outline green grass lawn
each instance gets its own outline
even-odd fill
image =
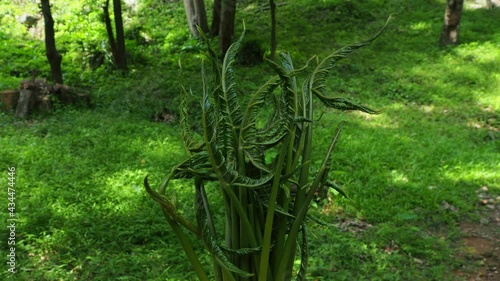
[[[499,8],[490,10],[465,8],[463,15],[460,46],[441,49],[438,44],[444,9],[444,1],[309,1],[288,1],[278,8],[278,49],[290,51],[298,67],[314,54],[322,58],[336,48],[366,38],[382,26],[390,13],[393,19],[381,37],[337,66],[327,84],[332,93],[384,111],[380,114],[343,113],[327,110],[317,122],[313,153],[322,156],[337,124],[342,120],[348,121],[334,153],[331,174],[349,195],[350,201],[332,193],[329,201],[318,203],[312,211],[330,226],[310,225],[310,280],[458,280],[452,273],[471,261],[459,259],[457,253],[461,244],[459,222],[478,222],[482,208],[475,191],[486,186],[493,199],[500,195],[500,49]],[[143,50],[148,65],[132,65],[130,74],[124,77],[102,69],[79,72],[80,66],[63,65],[70,73],[68,81],[91,88],[95,104],[93,109],[62,107],[50,114],[33,116],[26,120],[18,120],[7,114],[0,114],[0,183],[2,194],[0,219],[7,226],[7,200],[8,167],[16,167],[16,275],[7,273],[6,257],[8,251],[6,226],[1,228],[2,278],[11,277],[16,280],[195,280],[195,276],[179,244],[161,214],[160,208],[146,194],[141,182],[148,173],[155,187],[172,168],[185,157],[178,125],[151,122],[151,115],[165,106],[175,112],[179,101],[177,58],[181,57],[185,67],[184,82],[195,90],[200,88],[198,55],[189,48],[199,48],[184,32],[181,3],[170,3],[165,7],[173,30],[160,45]],[[248,37],[268,46],[268,13],[258,11],[257,1],[243,1],[237,21],[245,19]],[[237,68],[237,86],[242,95],[257,88],[271,73],[269,65]],[[177,198],[177,208],[194,221],[192,183],[181,181],[167,191]],[[11,88],[17,84],[3,67],[0,71],[0,85]],[[0,46],[0,60],[5,60],[8,46]],[[164,58],[157,62],[152,57],[158,50]],[[173,44],[186,44],[183,50],[172,48]],[[210,260],[206,255],[202,261],[208,267]],[[201,241],[196,249],[203,254]]]

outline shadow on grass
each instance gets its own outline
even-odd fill
[[[149,173],[153,174],[153,180],[163,176],[184,155],[176,128],[141,120],[133,120],[107,117],[98,112],[82,111],[55,114],[44,120],[16,121],[15,129],[5,131],[2,141],[2,148],[19,153],[7,153],[1,162],[5,166],[15,166],[17,171],[17,215],[19,219],[17,235],[18,278],[42,280],[68,279],[76,277],[91,280],[141,277],[143,280],[168,276],[168,267],[174,264],[180,281],[185,276],[191,277],[189,267],[183,255],[178,254],[181,250],[164,220],[158,207],[145,193],[142,186],[143,177]],[[177,189],[179,201],[189,205],[190,198],[185,196],[192,190]]]

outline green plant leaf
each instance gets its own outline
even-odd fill
[[[205,55],[209,60],[211,62],[212,68],[213,73],[215,78],[214,85],[220,85],[221,77],[221,73],[220,66],[216,52],[210,47],[210,43],[205,33],[197,25],[198,32],[200,35],[200,37],[203,41],[207,49],[207,51]]]
[[[374,110],[368,107],[358,105],[343,98],[328,97],[321,94],[315,91],[312,92],[324,103],[324,104],[328,106],[336,109],[345,111],[348,110],[358,110],[366,113],[373,114],[379,114],[381,111]]]
[[[219,266],[227,270],[235,273],[239,275],[245,277],[249,277],[254,275],[244,271],[240,269],[230,262],[227,257],[222,250],[217,241],[213,227],[210,222],[211,215],[206,198],[203,198],[203,184],[198,179],[196,186],[195,200],[196,210],[196,218],[198,227],[201,231],[203,240],[206,247]]]
[[[219,245],[220,248],[225,252],[230,253],[228,254],[245,255],[249,255],[259,253],[262,249],[262,247],[247,248],[233,249],[227,247],[223,245]]]
[[[168,217],[169,220],[180,224],[198,236],[201,235],[199,230],[190,222],[182,216],[178,214],[174,203],[164,196],[159,194],[153,190],[150,186],[148,182],[148,177],[146,176],[144,180],[144,184],[146,191],[154,201],[156,201],[161,207],[163,211]],[[165,183],[168,183],[169,177]]]
[[[334,182],[330,180],[328,180],[325,182],[325,186],[329,187],[333,189],[343,196],[344,197],[350,199],[344,191]]]
[[[172,170],[172,179],[178,179],[183,178],[188,179],[193,178],[197,176],[205,180],[216,180],[217,178],[216,174],[213,172],[211,163],[210,162],[208,152],[202,151],[193,155],[179,164],[175,166]]]
[[[341,98],[330,98],[326,96],[326,91],[325,80],[331,70],[339,60],[346,58],[352,52],[369,44],[377,38],[378,38],[386,26],[390,18],[389,18],[385,24],[375,35],[368,39],[368,40],[348,45],[334,52],[321,61],[306,81],[309,83],[308,89],[322,101],[326,105],[341,110],[360,110],[369,113],[377,113],[379,112],[363,106],[360,106]]]
[[[285,244],[285,248],[284,252],[290,253],[295,246],[296,241],[300,228],[303,223],[305,217],[311,202],[314,196],[315,191],[322,186],[323,186],[327,178],[328,173],[330,169],[331,161],[331,157],[336,144],[345,122],[341,122],[338,126],[335,134],[326,153],[325,157],[319,170],[315,177],[314,181],[307,192],[307,194],[301,205],[294,221],[291,227]],[[284,258],[279,264],[278,267],[279,276],[276,278],[283,278],[285,271],[287,267],[288,260]]]
[[[181,90],[183,95],[180,106],[180,123],[181,133],[184,143],[185,148],[188,153],[195,153],[201,151],[205,145],[204,143],[198,143],[194,138],[194,133],[192,129],[191,123],[189,122],[188,101],[188,97],[189,95],[186,90],[182,85]]]
[[[258,200],[265,208],[266,210],[269,206],[269,192],[262,189],[257,189],[256,192],[257,192]],[[275,213],[291,219],[295,219],[295,216],[284,210],[281,206],[277,205],[275,208]]]
[[[269,60],[267,61],[273,69],[277,73],[281,80],[282,97],[282,101],[284,105],[281,112],[281,118],[285,118],[286,122],[285,128],[289,129],[291,128],[296,112],[296,104],[297,88],[296,81],[294,76],[293,68],[290,69],[289,67],[293,67],[291,62],[285,63],[283,66],[273,61]],[[288,61],[285,59],[286,62]],[[286,58],[288,57],[284,56]]]
[[[300,245],[300,253],[301,261],[299,271],[297,275],[297,281],[303,281],[307,280],[306,274],[307,272],[309,253],[307,237],[307,229],[306,224],[302,224],[302,226],[301,233],[302,237]]]
[[[235,57],[243,39],[245,31],[243,31],[240,37],[230,46],[226,52],[222,67],[221,82],[221,87],[222,91],[221,96],[221,113],[228,118],[229,124],[233,130],[241,125],[242,118],[242,114],[240,106],[238,102],[237,96],[236,92],[234,88],[235,84],[235,77],[233,67]]]
[[[257,91],[253,94],[251,99],[247,106],[244,114],[240,131],[240,137],[244,150],[245,155],[247,158],[254,166],[263,171],[268,172],[268,169],[264,162],[263,152],[257,141],[257,133],[256,122],[258,110],[261,109],[267,97],[273,95],[273,91],[278,87],[280,81],[278,76],[274,76],[269,80]]]
[[[322,220],[315,216],[311,215],[307,214],[309,215],[306,215],[306,219],[307,219],[316,223],[323,226],[332,226],[333,224],[326,222],[323,220]]]
[[[212,103],[206,92],[204,92],[203,99],[202,117],[205,137],[205,142],[208,143],[207,149],[212,167],[215,173],[221,182],[224,182],[230,185],[252,188],[259,187],[271,181],[274,175],[272,172],[258,179],[250,178],[239,173],[235,168],[235,163],[227,161],[216,140],[218,135],[217,132],[217,127]]]

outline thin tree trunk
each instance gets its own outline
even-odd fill
[[[110,17],[109,12],[109,0],[106,0],[105,4],[103,7],[103,11],[105,24],[109,42],[113,59],[113,60],[116,66],[116,64],[115,57],[118,51],[117,52],[117,47],[113,31]]]
[[[275,57],[277,47],[276,28],[276,5],[274,1],[275,0],[269,0],[270,5],[271,23],[271,38],[270,43],[271,41],[270,55],[270,59],[274,61]]]
[[[221,12],[221,0],[214,0],[214,3],[212,13],[211,36],[217,36],[219,33],[220,26]]]
[[[194,36],[199,37],[197,26],[199,26],[204,33],[208,33],[209,30],[205,7],[204,0],[184,0],[183,2],[185,7],[188,24],[190,31]]]
[[[454,44],[455,45],[459,43],[459,39],[460,23],[464,0],[447,0],[447,5],[445,11],[444,22],[443,29],[440,36],[440,45],[443,46]]]
[[[205,34],[209,31],[205,5],[204,0],[194,0],[194,5],[197,18],[197,23],[198,25]]]
[[[116,39],[117,52],[116,55],[116,63],[118,68],[122,70],[127,70],[125,43],[123,24],[121,5],[121,0],[113,0],[113,7],[115,23]]]
[[[195,11],[194,4],[193,0],[185,0],[183,1],[185,9],[188,25],[189,28],[192,35],[198,37],[198,33],[196,29],[195,16]]]
[[[234,33],[234,26],[236,7],[236,0],[222,0],[221,11],[221,16],[219,32],[219,49],[220,53],[224,56],[231,43],[232,38]]]
[[[45,28],[45,39],[46,55],[50,65],[51,69],[52,78],[55,83],[63,84],[63,81],[61,65],[62,57],[56,48],[54,33],[54,21],[52,17],[51,10],[51,6],[48,0],[41,0],[41,7],[44,18]]]

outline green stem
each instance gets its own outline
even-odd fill
[[[238,170],[241,175],[246,175],[246,163],[245,165],[243,146],[240,139],[236,138],[240,141],[236,142],[237,150]],[[241,222],[238,223],[239,245],[240,248],[245,248],[249,247],[248,235],[245,230]],[[248,216],[250,215],[248,207],[248,189],[244,187],[239,187],[239,198],[242,206]],[[250,272],[250,257],[246,255],[241,256],[237,256],[238,263],[236,263],[243,271]],[[250,228],[255,232],[253,222],[249,217]]]
[[[280,186],[281,175],[290,140],[289,134],[288,136],[286,136],[283,144],[280,150],[278,161],[275,167],[275,175],[273,181],[266,218],[265,224],[263,241],[258,281],[267,281],[269,271],[269,257],[270,253],[274,214],[276,206],[277,197]]]
[[[307,190],[305,188],[309,180],[310,165],[313,145],[312,140],[312,123],[304,123],[300,141],[304,142],[302,152],[301,150],[302,157],[301,161],[302,165],[299,176],[298,183],[299,184],[295,199],[293,214],[295,217],[299,213],[300,209],[304,204]],[[305,83],[302,95],[302,113],[305,118],[309,120],[313,120],[313,113],[312,94],[307,88],[311,86],[307,83]],[[295,257],[296,251],[296,242],[291,247],[290,251],[286,255],[290,257]],[[285,272],[291,272],[293,269],[293,261],[289,261]]]
[[[294,215],[296,216],[300,209],[303,204],[305,197],[306,191],[304,187],[307,183],[309,179],[309,175],[310,163],[312,151],[312,123],[303,125],[307,127],[305,133],[305,140],[304,149],[302,153],[302,167],[299,176],[299,185],[296,196],[296,200],[294,206]],[[302,99],[304,110],[303,114],[307,119],[312,120],[313,116],[312,93],[304,88],[303,92]],[[308,100],[305,99],[306,95],[308,95]]]
[[[214,222],[212,217],[208,200],[203,182],[200,177],[195,177],[195,185],[196,191],[200,197],[203,204],[203,208],[206,214],[207,225],[212,237],[216,238],[217,236],[215,229]],[[220,265],[219,265],[216,260],[212,255],[212,265],[214,272],[214,276],[216,281],[223,281],[223,279]],[[203,239],[207,239],[204,236]]]
[[[239,202],[236,202],[232,201],[231,204],[232,204],[231,209],[231,248],[234,249],[239,249],[240,247],[239,243],[240,235],[239,236],[240,230],[240,220],[237,211],[234,207],[235,204],[239,204]],[[239,258],[239,256],[235,254],[232,254],[230,259],[232,262],[236,267],[240,267]],[[239,275],[238,277],[237,275],[233,277],[238,281],[239,281]]]
[[[250,216],[249,208],[248,203],[248,189],[243,187],[239,187],[240,198],[241,202],[248,215]],[[242,248],[248,248],[249,246],[249,240],[248,242],[247,234],[241,224],[239,224],[239,247]],[[243,271],[250,272],[250,256],[247,255],[243,255],[238,257],[240,264],[239,262],[240,267]],[[251,225],[252,229],[254,229],[252,219],[249,216],[249,221]]]
[[[165,197],[156,192],[149,186],[147,176],[144,180],[144,184],[146,191],[150,196],[153,200],[160,204],[161,207],[164,212],[167,213],[172,220],[180,224],[193,233],[197,236],[201,238],[201,233],[196,226],[195,226],[190,222],[180,215],[178,215],[174,204],[169,200]]]
[[[258,247],[255,237],[254,231],[251,226],[251,224],[246,213],[244,209],[238,200],[238,198],[234,192],[226,183],[222,182],[221,181],[221,185],[232,203],[231,208],[234,208],[239,216],[242,225],[249,236],[250,242],[252,247]]]
[[[284,258],[286,258],[283,252],[284,250],[284,246],[287,233],[287,227],[288,219],[284,218],[278,221],[277,232],[275,240],[275,247],[273,251],[273,256],[271,260],[272,269],[277,270],[277,264]],[[281,174],[287,175],[293,171],[293,154],[295,134],[295,126],[290,135],[290,140],[288,150],[286,160],[286,165],[285,172]],[[288,212],[289,202],[289,196],[286,192],[281,192],[279,197],[278,202],[284,212]],[[273,272],[275,276],[277,272]]]
[[[197,276],[200,281],[210,281],[200,262],[196,254],[193,249],[191,244],[186,235],[177,222],[170,218],[170,216],[162,209],[164,216],[176,235],[180,242],[189,260],[194,268],[195,272]]]
[[[285,246],[284,254],[291,254],[294,248],[295,248],[297,236],[306,214],[309,208],[310,203],[314,196],[316,189],[325,181],[330,159],[332,153],[341,131],[342,123],[341,123],[330,145],[324,160],[318,173],[313,183],[310,187],[303,202],[292,226],[289,232]],[[280,262],[276,276],[277,280],[285,280],[285,274],[289,259],[284,258]]]
[[[223,277],[223,281],[236,281],[235,278],[232,273],[224,269],[223,269],[222,273]]]

